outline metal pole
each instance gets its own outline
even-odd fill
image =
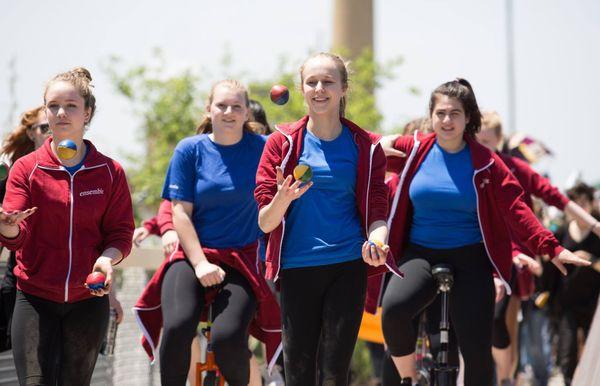
[[[512,0],[505,0],[506,22],[506,34],[507,66],[507,86],[508,108],[508,116],[506,120],[507,125],[506,126],[508,135],[516,132],[516,101],[515,70],[514,47],[514,37],[513,14],[513,4]]]

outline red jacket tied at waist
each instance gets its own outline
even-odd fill
[[[204,253],[209,261],[214,264],[225,264],[235,269],[243,275],[249,283],[257,300],[257,312],[249,327],[249,333],[266,345],[268,362],[271,369],[281,349],[281,335],[280,310],[275,297],[268,286],[259,269],[257,258],[257,242],[243,248],[237,249],[219,249],[203,248]],[[186,258],[180,247],[169,258],[165,259],[148,283],[133,309],[139,325],[143,332],[142,345],[153,362],[155,353],[159,340],[163,322],[161,307],[161,286],[165,274],[172,263]],[[214,299],[215,292],[208,290],[206,294],[207,304]]]

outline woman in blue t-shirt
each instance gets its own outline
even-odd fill
[[[450,264],[454,271],[454,282],[450,295],[449,315],[465,365],[464,386],[492,386],[493,362],[491,354],[495,288],[508,290],[512,263],[512,241],[522,242],[536,254],[549,255],[560,271],[567,272],[563,264],[585,265],[589,264],[562,247],[551,233],[542,226],[523,200],[523,189],[498,155],[476,142],[475,135],[481,127],[481,114],[471,85],[463,78],[440,85],[430,96],[429,111],[432,122],[433,133],[399,137],[394,144],[394,149],[403,153],[405,157],[388,157],[388,169],[399,174],[399,182],[395,190],[390,212],[390,249],[400,260],[400,268],[407,276],[402,280],[392,277],[383,296],[382,328],[387,346],[404,385],[416,384],[415,351],[416,336],[411,320],[433,301],[438,290],[430,270],[435,264]]]
[[[387,228],[386,221],[388,190],[384,183],[385,158],[376,135],[365,131],[343,117],[348,78],[346,66],[340,57],[327,53],[320,53],[308,59],[301,68],[301,88],[309,114],[294,124],[277,126],[277,131],[269,137],[258,169],[255,195],[260,207],[259,224],[264,233],[270,233],[265,265],[268,279],[280,278],[285,377],[287,386],[308,386],[317,384],[317,371],[320,385],[347,385],[348,371],[361,320],[367,281],[367,266],[361,256],[370,264],[384,264],[387,256]],[[309,165],[312,170],[312,181],[302,184],[300,180],[292,183],[292,170],[299,164]]]
[[[198,129],[198,135],[184,139],[177,146],[168,169],[162,197],[172,202],[174,225],[186,258],[175,260],[165,273],[162,283],[161,299],[163,322],[163,337],[160,349],[161,377],[163,385],[185,385],[188,369],[190,352],[189,348],[206,301],[206,293],[210,287],[220,286],[213,303],[212,346],[217,364],[229,385],[247,385],[249,378],[248,328],[255,314],[257,303],[253,285],[249,280],[249,271],[242,269],[245,255],[254,254],[252,258],[256,258],[256,243],[261,234],[257,224],[258,209],[252,195],[255,185],[255,174],[265,141],[265,137],[253,133],[253,122],[249,122],[249,99],[245,87],[235,80],[223,80],[214,85],[209,96],[206,117]]]

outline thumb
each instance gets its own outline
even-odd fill
[[[276,168],[276,178],[277,184],[281,185],[283,182],[284,180],[282,167],[278,166]]]

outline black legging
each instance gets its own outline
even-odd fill
[[[506,322],[506,314],[510,301],[511,295],[505,295],[499,302],[495,304],[494,312],[493,333],[493,347],[499,349],[505,349],[509,347],[511,341]]]
[[[494,289],[491,266],[482,243],[459,248],[440,250],[426,248],[411,244],[407,249],[399,269],[405,273],[405,279],[392,277],[383,297],[382,325],[384,336],[390,352],[393,356],[404,356],[415,352],[416,336],[413,326],[413,318],[423,310],[436,296],[437,288],[430,269],[438,263],[451,264],[454,272],[454,285],[450,294],[450,317],[465,363],[465,386],[481,386],[492,385],[493,375],[493,361],[491,353],[494,300]]]
[[[205,290],[196,277],[193,268],[187,259],[173,263],[168,269],[163,280],[161,297],[163,320],[163,336],[160,347],[161,381],[163,386],[185,386],[191,357],[191,343],[196,333],[201,314],[205,304]],[[220,291],[212,304],[213,322],[211,333],[211,343],[217,365],[230,386],[247,386],[249,379],[249,366],[250,352],[248,348],[248,327],[256,312],[256,301],[250,284],[239,272],[222,264],[226,276]]]
[[[2,280],[0,280],[0,292],[2,314],[0,316],[0,352],[8,350],[11,348],[11,325],[16,296],[16,278],[14,275],[14,268],[16,264],[16,253],[11,250],[7,261],[6,270]],[[0,247],[0,252],[3,250]]]
[[[82,386],[89,385],[101,345],[107,329],[109,313],[109,303],[108,296],[96,297],[73,303],[57,303],[17,291],[16,300],[12,323],[12,340],[13,354],[20,385],[41,385]]]
[[[354,261],[323,266],[288,269],[281,271],[281,297],[284,355],[286,386],[311,386],[317,384],[317,364],[319,369],[318,374],[318,385],[337,386],[347,386],[350,362],[361,322],[366,290],[366,264],[360,259]]]

